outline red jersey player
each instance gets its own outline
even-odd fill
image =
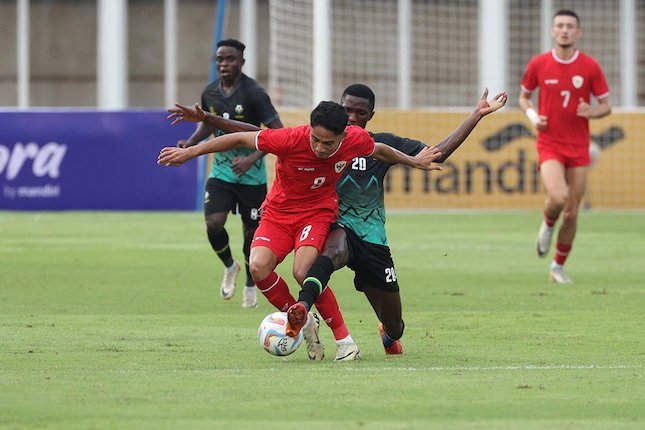
[[[541,175],[547,194],[544,210],[544,219],[540,227],[537,240],[537,252],[540,257],[546,256],[549,250],[555,224],[562,212],[563,218],[557,240],[555,256],[550,268],[549,279],[557,283],[572,283],[571,279],[564,273],[563,266],[572,247],[577,225],[577,216],[586,185],[587,171],[590,164],[589,147],[590,140],[588,122],[589,118],[600,118],[610,114],[609,91],[603,72],[596,60],[576,49],[576,41],[581,34],[578,17],[574,11],[560,10],[554,16],[551,34],[555,41],[555,47],[549,52],[536,56],[528,63],[521,85],[519,105],[538,131],[537,144]],[[539,87],[539,104],[537,113],[531,102],[532,93]],[[591,106],[590,95],[594,96],[598,102],[595,106]]]
[[[285,281],[275,272],[275,268],[294,249],[293,275],[301,285],[311,265],[320,252],[332,222],[336,219],[338,209],[335,185],[354,157],[369,156],[392,163],[398,163],[426,170],[441,169],[433,161],[442,154],[435,148],[426,148],[413,158],[387,145],[375,142],[367,131],[357,126],[347,126],[348,117],[343,106],[333,102],[321,102],[311,113],[310,124],[299,127],[227,134],[189,148],[166,147],[162,149],[158,158],[158,164],[178,166],[199,155],[242,147],[254,148],[277,156],[275,181],[262,207],[263,213],[253,240],[249,264],[252,276],[258,288],[277,309],[285,311],[296,302]],[[345,325],[333,293],[327,288],[328,294],[321,294],[315,304],[322,316],[333,323],[332,330],[344,330],[347,334],[343,342],[355,344]],[[312,314],[303,330],[310,359],[323,359],[324,351],[318,336],[317,318]],[[338,361],[359,358],[357,346],[355,353],[343,357]]]

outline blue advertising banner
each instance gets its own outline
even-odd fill
[[[0,112],[0,210],[196,210],[197,162],[193,160],[178,168],[160,166],[155,163],[161,147],[175,145],[178,140],[187,138],[194,130],[193,123],[170,126],[164,111],[151,111],[98,112],[94,111],[30,111],[24,112],[6,111]]]

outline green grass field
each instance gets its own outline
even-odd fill
[[[0,429],[127,429],[644,429],[645,423],[645,217],[643,213],[593,212],[581,214],[578,238],[566,268],[576,284],[560,287],[546,282],[549,261],[536,258],[534,244],[540,213],[392,214],[387,224],[401,288],[406,326],[403,356],[385,357],[378,338],[376,318],[364,297],[353,290],[351,272],[344,268],[331,279],[349,327],[363,354],[362,362],[332,363],[335,347],[329,328],[320,329],[329,356],[322,362],[309,362],[303,348],[286,359],[269,356],[257,343],[257,327],[264,316],[273,310],[262,296],[257,310],[240,308],[241,294],[224,303],[217,294],[222,269],[207,245],[201,213],[0,213]],[[241,257],[239,218],[230,217],[228,225],[236,257]],[[291,281],[290,260],[285,261],[279,272]]]

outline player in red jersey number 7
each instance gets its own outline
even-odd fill
[[[338,204],[335,185],[354,157],[370,156],[392,163],[398,163],[426,170],[437,170],[441,167],[432,162],[442,154],[435,148],[426,148],[414,157],[383,144],[374,141],[368,132],[357,126],[347,126],[348,116],[343,107],[335,102],[321,102],[311,113],[310,124],[299,127],[227,134],[187,149],[166,147],[162,149],[158,159],[160,165],[177,166],[199,155],[229,150],[238,147],[254,148],[277,156],[275,181],[262,207],[262,217],[252,243],[250,262],[250,270],[257,287],[278,310],[285,311],[296,302],[285,281],[274,272],[277,265],[294,249],[293,276],[301,285],[311,265],[319,254],[332,222],[337,218]],[[317,332],[306,329],[304,333],[311,359],[321,359],[324,355],[321,350],[312,354],[309,350],[310,342],[318,343]],[[336,304],[333,317],[343,321],[340,312]],[[334,297],[329,294],[324,299],[336,302]],[[317,338],[312,340],[312,334]]]
[[[581,34],[579,18],[575,12],[568,10],[560,10],[554,16],[551,34],[556,43],[552,50],[535,57],[528,63],[521,85],[521,91],[518,103],[538,132],[537,143],[541,176],[547,195],[543,210],[544,218],[539,230],[537,241],[537,256],[544,257],[548,254],[555,224],[562,213],[562,224],[558,233],[555,255],[550,267],[549,278],[552,282],[564,284],[573,282],[562,268],[571,250],[577,228],[577,217],[586,186],[587,174],[590,163],[589,146],[590,142],[589,119],[604,117],[610,113],[609,89],[602,71],[596,60],[576,49],[576,40]],[[533,92],[539,88],[539,103],[537,112],[530,100]],[[595,106],[591,106],[591,94],[599,101]]]

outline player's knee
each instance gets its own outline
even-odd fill
[[[342,249],[339,247],[335,245],[330,245],[332,246],[326,246],[321,254],[327,257],[333,261],[339,258],[342,254]]]
[[[256,282],[261,281],[265,279],[270,275],[273,270],[273,268],[268,262],[264,262],[254,258],[250,258],[249,266],[249,270],[254,281]]]
[[[342,229],[332,230],[320,255],[327,257],[333,264],[336,269],[340,268],[347,264],[349,250],[348,252],[347,238],[346,235]]]
[[[554,191],[550,193],[549,194],[549,200],[550,200],[552,204],[561,209],[565,207],[567,203],[569,198],[569,194],[567,190],[562,190],[560,191]]]
[[[334,270],[344,267],[348,262],[348,251],[346,246],[340,247],[335,246],[331,246],[323,250],[321,256],[327,257],[333,266]]]
[[[249,266],[249,270],[253,279],[256,283],[263,280],[267,278],[271,272],[265,269],[266,268],[258,267],[258,266],[251,263]]]
[[[308,270],[303,270],[303,268],[295,268],[294,266],[293,270],[293,274],[292,272],[294,278],[299,283],[297,284],[302,285],[304,281],[305,278],[306,280]]]
[[[563,218],[563,223],[570,224],[568,225],[577,223],[578,211],[576,210],[565,210],[563,213],[562,220]]]
[[[207,230],[212,233],[220,233],[224,228],[224,223],[221,219],[207,217],[205,221],[206,223]]]
[[[386,321],[388,320],[382,321],[384,330],[388,337],[392,339],[392,340],[396,340],[400,339],[403,335],[405,325],[402,319],[395,319],[397,320]]]

